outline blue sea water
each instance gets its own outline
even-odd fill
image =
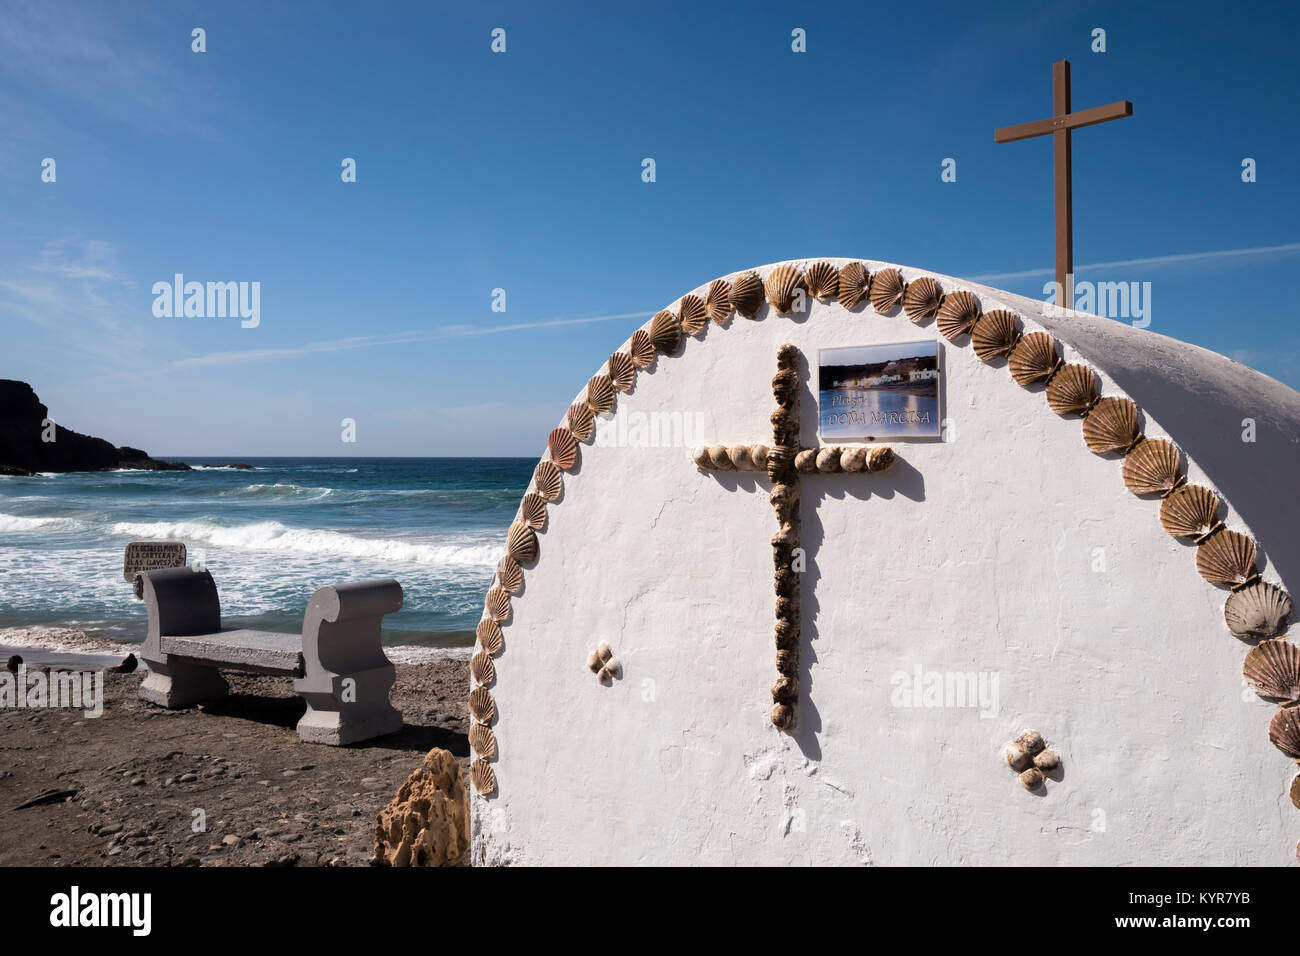
[[[184,472],[124,471],[0,478],[0,627],[43,625],[73,627],[122,642],[144,639],[145,610],[122,577],[123,551],[130,540],[184,540],[192,563],[201,562],[215,576],[225,623],[288,632],[298,631],[310,593],[323,585],[383,577],[395,577],[406,591],[403,609],[385,619],[386,643],[468,647],[510,523],[536,463],[533,459],[325,458],[241,458],[256,470],[213,468]],[[229,465],[235,459],[185,458],[189,464]]]

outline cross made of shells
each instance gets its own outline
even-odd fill
[[[1013,771],[1017,772],[1021,783],[1028,790],[1034,790],[1043,785],[1045,774],[1049,774],[1059,769],[1060,763],[1058,755],[1046,747],[1043,738],[1036,730],[1024,729],[1015,740],[1006,744],[1004,750],[1006,761]]]
[[[835,446],[804,448],[800,446],[798,400],[800,382],[797,367],[798,349],[787,343],[777,351],[777,373],[771,383],[777,407],[770,418],[773,429],[773,444],[703,446],[692,450],[693,461],[700,469],[718,471],[766,471],[772,486],[769,498],[780,526],[772,540],[776,607],[775,637],[778,678],[770,692],[774,703],[770,719],[777,728],[787,731],[793,727],[798,696],[798,666],[800,639],[799,596],[798,579],[793,566],[794,551],[799,545],[799,473],[882,472],[895,462],[895,453],[887,446],[842,448]]]
[[[587,665],[590,670],[596,674],[601,683],[609,684],[621,671],[621,665],[617,657],[613,653],[608,642],[601,641],[596,648],[588,656]]]

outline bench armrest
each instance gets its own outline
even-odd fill
[[[318,589],[311,597],[304,621],[304,631],[308,621],[314,619],[334,623],[362,618],[381,616],[400,610],[403,602],[403,591],[399,583],[392,579],[377,580],[329,586]]]
[[[303,621],[302,642],[305,674],[294,686],[302,693],[333,691],[335,677],[376,670],[392,671],[392,666],[383,652],[381,644],[381,624],[384,615],[401,609],[403,590],[396,580],[386,579],[326,587],[317,590],[310,599]]]
[[[134,579],[137,590],[146,603],[149,625],[148,641],[156,642],[161,636],[184,636],[220,632],[220,605],[216,587],[209,571],[187,567],[137,572]]]

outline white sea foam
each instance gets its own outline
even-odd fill
[[[251,484],[235,489],[229,489],[218,492],[218,496],[239,496],[319,500],[332,495],[336,489],[322,487],[302,486],[290,483],[276,483],[274,484]]]
[[[83,523],[75,519],[62,517],[27,517],[0,513],[0,532],[65,531],[79,530],[84,527]]]
[[[19,648],[31,648],[59,653],[111,655],[120,658],[139,649],[140,644],[129,644],[92,636],[77,628],[63,627],[33,626],[0,628],[0,646]]]
[[[378,562],[400,561],[447,566],[493,566],[500,556],[501,544],[480,542],[466,543],[425,544],[390,538],[366,538],[329,530],[291,528],[277,521],[267,521],[231,526],[226,526],[205,520],[175,522],[119,522],[112,526],[112,534],[153,539],[175,539],[253,551],[283,552],[313,555],[331,555],[374,560]]]

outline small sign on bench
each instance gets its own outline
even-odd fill
[[[136,541],[128,544],[125,551],[123,573],[124,580],[129,583],[134,582],[136,572],[175,568],[185,566],[187,558],[187,549],[185,543],[177,541]]]

